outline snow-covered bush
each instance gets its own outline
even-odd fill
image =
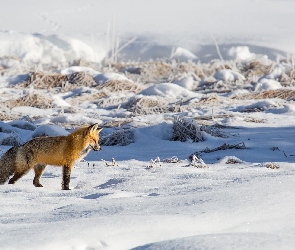
[[[15,120],[11,122],[8,123],[13,127],[19,128],[21,129],[34,131],[36,129],[36,125],[30,122],[23,120]]]
[[[176,141],[180,141],[184,142],[188,140],[192,140],[192,142],[195,142],[204,141],[204,135],[199,126],[194,120],[182,118],[178,116],[174,116],[173,127],[173,132],[171,140]]]
[[[198,158],[197,156],[193,155],[192,157],[190,166],[196,167],[199,168],[206,168],[207,166],[203,160],[202,158]]]
[[[113,146],[117,145],[121,146],[125,146],[135,142],[135,140],[134,131],[130,129],[118,129],[120,130],[116,130],[112,133],[108,135],[104,135],[102,134],[100,138],[100,145],[107,146]]]
[[[207,147],[203,150],[195,152],[189,156],[189,159],[192,160],[194,156],[201,158],[202,153],[210,153],[215,152],[221,150],[238,149],[247,149],[244,143],[245,142],[240,142],[242,143],[233,144],[229,144],[225,143],[220,146],[219,146],[215,148],[211,149]]]
[[[229,135],[222,131],[218,126],[214,125],[210,126],[211,125],[202,125],[200,128],[200,130],[206,132],[206,133],[211,135],[212,136],[217,137],[228,138],[229,136]]]
[[[19,146],[23,144],[24,142],[20,136],[14,131],[10,132],[12,133],[0,133],[4,135],[2,136],[0,136],[0,145],[11,146]]]
[[[244,162],[240,159],[234,156],[227,156],[223,158],[220,162],[220,163],[229,164],[240,164]]]

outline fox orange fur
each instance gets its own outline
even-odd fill
[[[65,190],[69,190],[70,177],[71,171],[76,161],[83,159],[92,149],[98,151],[101,149],[99,143],[99,132],[103,129],[98,127],[98,123],[92,125],[79,128],[67,136],[43,137],[35,138],[18,147],[13,147],[6,152],[0,160],[0,184],[4,184],[12,174],[14,174],[8,183],[13,184],[23,176],[28,173],[30,169],[34,168],[35,174],[33,182],[34,186],[41,187],[40,179],[45,169],[46,165],[50,165],[61,166],[63,174],[62,189]]]

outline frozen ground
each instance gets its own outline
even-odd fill
[[[21,144],[35,136],[66,134],[82,124],[98,123],[104,128],[101,134],[102,151],[90,153],[85,160],[76,164],[71,177],[71,191],[61,191],[61,168],[48,166],[41,181],[44,187],[36,188],[32,185],[33,171],[13,185],[0,185],[0,249],[48,250],[151,249],[293,249],[295,244],[294,234],[295,146],[294,140],[295,128],[295,82],[294,41],[295,1],[271,0],[184,1],[139,1],[125,0],[95,1],[87,0],[55,1],[0,1],[0,156],[12,146]],[[194,153],[205,163],[193,163],[190,158]]]

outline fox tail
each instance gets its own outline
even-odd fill
[[[17,151],[17,147],[13,147],[7,151],[2,157],[0,160],[0,185],[3,185],[15,171],[16,155]]]

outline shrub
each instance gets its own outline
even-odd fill
[[[104,146],[113,146],[117,145],[121,146],[125,146],[135,142],[135,138],[134,133],[131,129],[122,129],[118,130],[115,130],[112,134],[104,136],[103,134],[100,139],[100,144]]]
[[[180,141],[184,142],[188,140],[192,140],[194,142],[204,141],[204,139],[203,132],[201,131],[199,126],[194,120],[190,119],[180,118],[179,116],[175,116],[174,118],[173,125],[173,131],[172,140],[175,141]]]
[[[23,144],[24,142],[18,134],[14,131],[10,132],[12,133],[8,133],[4,135],[4,137],[1,142],[1,145],[12,146],[19,146]]]

